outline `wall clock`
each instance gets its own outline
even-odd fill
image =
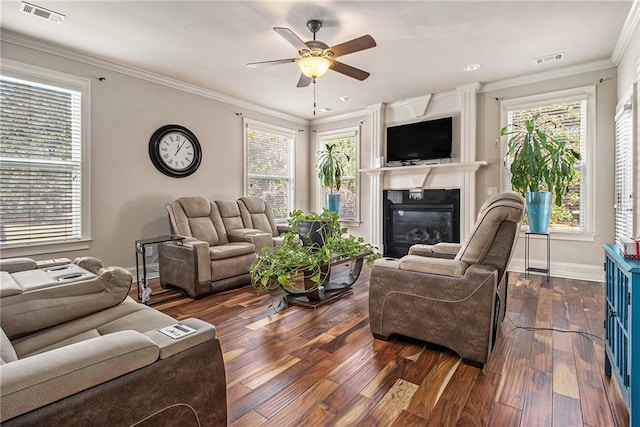
[[[199,142],[197,138],[191,131],[184,127],[179,125],[170,124],[163,126],[154,132],[149,142],[149,155],[152,162],[157,169],[164,174],[171,177],[185,177],[194,173],[200,165],[202,157],[202,150]]]

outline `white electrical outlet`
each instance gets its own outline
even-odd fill
[[[153,256],[153,246],[145,246],[145,256],[148,257]]]
[[[487,190],[487,196],[492,196],[496,194],[497,194],[497,187],[488,187]]]

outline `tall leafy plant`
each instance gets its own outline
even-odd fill
[[[505,159],[505,164],[511,172],[511,180],[512,188],[524,195],[527,192],[538,192],[549,191],[553,193],[555,204],[561,207],[563,198],[569,190],[571,182],[575,174],[575,162],[581,159],[580,153],[570,146],[570,140],[553,136],[551,131],[558,126],[551,121],[541,122],[540,115],[536,114],[524,122],[524,126],[515,126],[510,131],[506,125],[501,130],[500,136],[507,136],[507,155]]]
[[[336,149],[336,144],[327,144],[325,144],[325,150],[318,151],[316,155],[317,169],[317,173],[323,187],[327,188],[332,195],[334,191],[339,191],[342,183],[342,178],[344,171],[344,162],[348,162],[350,158],[347,154]]]

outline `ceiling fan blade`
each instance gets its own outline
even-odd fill
[[[295,58],[289,58],[291,59],[286,59],[274,60],[248,63],[247,66],[251,68],[255,68],[267,65],[275,65],[293,62],[297,61],[296,60]]]
[[[301,75],[297,84],[297,87],[300,88],[309,86],[310,82],[311,84],[312,79],[301,73]]]
[[[374,39],[369,35],[365,35],[355,39],[342,43],[327,49],[333,53],[333,57],[337,57],[349,54],[356,52],[374,47],[377,45]]]
[[[299,51],[305,49],[310,50],[306,43],[297,36],[291,29],[283,27],[274,27],[273,29],[286,40],[291,44]]]
[[[348,76],[356,79],[362,81],[369,77],[370,73],[343,63],[334,60],[329,67],[333,70]]]

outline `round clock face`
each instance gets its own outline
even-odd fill
[[[149,143],[149,154],[152,161],[158,170],[166,175],[173,177],[184,177],[190,175],[196,171],[200,164],[202,154],[200,145],[194,134],[184,127],[177,125],[166,125],[157,130],[152,136]]]

